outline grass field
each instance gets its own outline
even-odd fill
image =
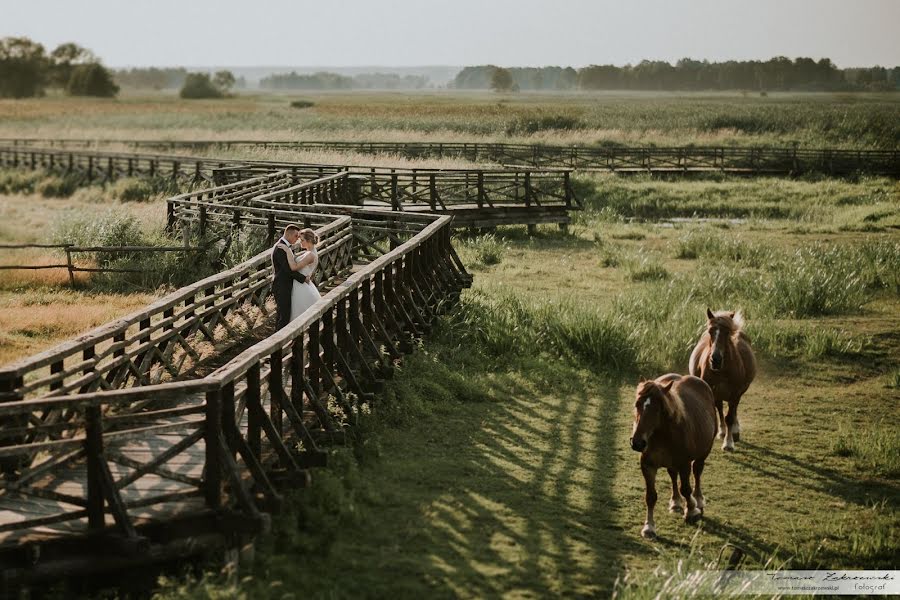
[[[674,571],[712,567],[727,542],[747,550],[747,565],[844,568],[900,568],[900,435],[895,425],[900,413],[900,185],[891,179],[744,179],[716,175],[690,181],[580,174],[574,184],[586,207],[566,233],[544,226],[531,238],[522,226],[457,237],[455,244],[476,280],[472,290],[402,367],[348,446],[332,450],[329,468],[313,472],[314,486],[294,495],[259,546],[255,563],[234,580],[211,569],[164,579],[156,593],[159,598],[549,597],[570,596],[665,597]],[[352,139],[491,139],[642,143],[825,143],[853,147],[896,147],[897,100],[892,96],[688,97],[429,95],[386,94],[378,96],[315,96],[313,109],[287,109],[289,97],[248,97],[189,105],[164,97],[88,103],[50,98],[16,104],[0,101],[0,135]],[[705,473],[706,518],[693,528],[665,511],[666,489],[660,482],[656,543],[639,538],[645,510],[637,454],[628,447],[637,379],[685,369],[707,308],[744,310],[761,371],[741,404],[743,434],[736,453],[724,454],[716,443]],[[87,309],[121,314],[152,296],[67,292],[54,281],[7,283],[0,284],[4,323],[0,321],[0,362],[28,353],[102,317]],[[81,189],[68,199],[43,197],[37,187],[0,197],[0,213],[30,226],[0,228],[2,240],[36,240],[65,207],[76,214],[108,209],[137,214],[152,229],[161,225],[162,203],[126,203]],[[572,114],[587,128],[505,136],[511,122],[543,114]],[[760,130],[705,126],[726,113],[772,121]],[[33,313],[35,325],[25,331],[18,323]]]
[[[897,185],[890,180],[842,181],[739,180],[668,182],[607,178],[580,183],[596,186],[570,235],[544,227],[531,239],[519,228],[460,238],[457,244],[476,281],[460,307],[406,364],[352,447],[333,454],[331,467],[276,522],[251,573],[232,585],[214,575],[164,583],[161,598],[206,597],[221,593],[260,597],[510,597],[585,596],[654,597],[677,569],[712,567],[726,542],[747,550],[747,567],[789,565],[798,568],[897,568],[900,533],[900,437],[894,425],[900,416],[900,236],[897,231]],[[708,502],[703,523],[689,528],[677,516],[658,516],[659,541],[647,542],[638,535],[644,518],[643,483],[635,454],[628,446],[635,383],[639,377],[686,370],[687,356],[704,323],[705,307],[743,309],[760,363],[760,375],[742,401],[743,440],[734,454],[723,453],[716,443],[704,477]],[[691,221],[671,221],[692,198]],[[867,216],[889,208],[894,211],[874,221]]]
[[[314,106],[302,109],[291,108],[289,103],[302,95],[242,95],[226,100],[184,101],[169,93],[101,100],[50,97],[33,100],[0,100],[0,137],[61,137],[175,139],[226,139],[410,141],[492,141],[595,144],[716,145],[789,145],[895,149],[900,141],[900,94],[771,94],[766,97],[736,94],[619,93],[545,94],[528,93],[505,95],[492,93],[426,92],[418,93],[383,93],[303,94]]]

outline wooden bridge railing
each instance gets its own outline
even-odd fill
[[[457,208],[489,209],[513,206],[523,208],[562,207],[574,211],[583,206],[576,196],[571,181],[571,171],[567,169],[406,169],[347,166],[347,181],[340,193],[333,196],[341,203],[379,206],[392,210],[421,210],[441,213]],[[254,162],[238,169],[239,175],[245,177],[284,170],[289,167],[289,163],[274,163]],[[304,203],[304,197],[278,190],[265,196],[260,200],[291,204]],[[332,181],[337,181],[341,174],[333,176]]]
[[[210,512],[235,515],[229,522],[220,518],[212,525],[220,530],[240,518],[259,528],[265,525],[263,510],[279,504],[278,480],[304,484],[306,467],[322,463],[313,432],[338,434],[372,398],[369,385],[404,352],[412,349],[411,338],[428,331],[434,318],[471,280],[450,250],[450,217],[430,217],[417,234],[347,277],[302,316],[202,379],[154,384],[125,390],[88,391],[67,386],[68,395],[0,402],[0,418],[19,427],[4,429],[0,458],[25,465],[2,482],[1,502],[50,502],[53,508],[36,517],[26,512],[0,525],[0,546],[19,543],[34,527],[70,522],[70,534],[101,532],[132,553],[158,541],[144,523]],[[67,414],[70,418],[52,423],[33,419],[34,414]],[[386,219],[406,218],[373,210]],[[85,372],[95,369],[95,364],[78,365]],[[151,457],[141,448],[155,448]]]
[[[247,262],[178,290],[142,310],[93,330],[73,340],[0,369],[0,402],[34,397],[51,396],[153,384],[168,378],[181,377],[202,362],[197,342],[204,339],[210,344],[220,343],[215,331],[219,327],[234,335],[234,326],[227,317],[234,313],[248,329],[257,326],[267,313],[265,301],[270,291],[272,270],[268,249]],[[350,269],[352,237],[351,218],[316,214],[317,231],[321,239],[319,275],[327,281]]]
[[[161,141],[143,140],[70,140],[8,139],[1,142],[22,146],[54,144],[73,147],[92,147],[110,143],[126,144],[136,148],[161,148],[197,151],[213,148],[274,148],[399,155],[408,158],[462,158],[476,162],[500,164],[519,164],[534,167],[557,167],[584,170],[684,172],[718,170],[755,174],[819,172],[838,175],[859,172],[900,177],[900,150],[861,150],[830,148],[809,149],[794,147],[705,147],[697,146],[669,147],[634,147],[618,146],[602,147],[490,143],[291,141],[232,140]]]
[[[313,218],[322,219],[320,215],[295,210],[296,204],[327,203],[339,203],[347,194],[347,173],[339,173],[308,182],[293,185],[290,173],[278,171],[270,175],[257,176],[239,183],[229,184],[206,190],[198,190],[170,198],[167,202],[167,227],[170,231],[179,226],[188,231],[196,231],[202,239],[211,228],[232,228],[251,227],[265,230],[269,241],[273,240],[276,232],[288,223],[300,221],[306,227],[311,227]],[[283,211],[253,210],[254,206],[268,208],[265,199],[273,197],[273,193],[296,201],[282,207]],[[258,181],[264,182],[274,178],[280,183],[263,187],[259,185],[241,188],[242,183]],[[234,191],[230,193],[220,193],[225,189]]]
[[[227,159],[203,158],[186,155],[165,155],[96,151],[81,149],[49,148],[20,144],[0,145],[0,167],[40,169],[61,173],[83,175],[88,182],[110,181],[124,177],[139,177],[169,179],[175,184],[207,182],[220,183],[214,174],[227,167],[238,167],[246,161]],[[295,182],[303,180],[314,179],[342,170],[339,166],[293,163],[286,169]],[[238,183],[237,180],[223,183]]]

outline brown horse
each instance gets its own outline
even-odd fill
[[[672,373],[660,377],[653,381],[641,381],[637,387],[633,433],[630,442],[633,450],[641,452],[640,463],[646,489],[647,518],[640,535],[647,538],[656,538],[653,512],[657,498],[655,482],[658,467],[667,468],[672,484],[672,497],[668,508],[675,513],[682,510],[680,499],[685,498],[684,520],[692,524],[701,517],[705,503],[701,488],[701,474],[716,437],[717,422],[713,394],[708,385],[697,377],[680,375]],[[692,494],[690,475],[693,470],[695,484]],[[680,492],[677,480],[680,476]]]
[[[743,319],[740,313],[730,312],[713,312],[707,307],[708,328],[692,351],[689,363],[689,374],[702,378],[713,390],[720,422],[720,436],[724,437],[722,449],[726,451],[734,451],[734,441],[739,441],[741,430],[737,412],[738,406],[742,396],[748,389],[756,374],[756,363],[749,339],[742,330]],[[728,415],[724,416],[724,403],[728,403]]]

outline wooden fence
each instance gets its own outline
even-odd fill
[[[151,362],[162,366],[175,379],[184,376],[173,347],[190,356],[198,352],[195,333],[205,337],[214,327],[233,328],[236,319],[250,319],[246,307],[262,309],[271,278],[267,252],[229,271],[179,291],[138,313],[0,371],[1,458],[7,470],[0,497],[0,562],[6,583],[35,580],[60,571],[59,560],[67,570],[113,568],[129,561],[138,565],[160,555],[183,556],[199,550],[172,546],[186,537],[248,534],[266,528],[268,511],[278,507],[282,485],[305,485],[308,467],[323,463],[317,444],[321,436],[339,435],[372,400],[380,378],[390,373],[393,360],[412,348],[412,339],[428,331],[434,319],[471,281],[450,246],[450,217],[409,216],[349,207],[338,209],[371,221],[413,221],[417,231],[394,248],[348,273],[347,260],[352,217],[340,216],[318,230],[327,247],[319,256],[335,256],[324,274],[341,272],[340,282],[301,317],[200,379],[167,382],[149,378]],[[40,559],[16,560],[30,548],[41,545]]]
[[[463,158],[474,162],[621,172],[687,173],[709,171],[722,171],[743,174],[795,174],[814,172],[838,175],[863,173],[900,177],[900,150],[855,150],[831,148],[809,149],[797,147],[732,147],[728,146],[638,147],[616,146],[604,147],[485,143],[296,141],[223,140],[187,141],[117,140],[53,140],[55,144],[76,147],[93,147],[111,143],[125,144],[137,148],[161,148],[197,151],[215,148],[275,148],[396,155],[408,158]],[[6,143],[24,146],[49,144],[52,140],[32,139],[8,139]]]
[[[93,273],[145,273],[147,269],[138,269],[103,266],[81,267],[74,263],[73,255],[81,253],[93,253],[99,255],[109,255],[107,260],[112,261],[125,257],[129,257],[146,253],[190,253],[207,251],[208,247],[192,247],[178,246],[174,247],[152,246],[108,246],[82,247],[71,244],[0,244],[0,250],[16,250],[40,248],[62,250],[66,256],[66,264],[55,264],[25,265],[21,264],[7,265],[0,265],[0,270],[31,270],[64,269],[68,271],[70,284],[73,288],[76,284],[75,274],[80,272]]]

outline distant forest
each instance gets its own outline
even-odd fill
[[[299,74],[295,72],[284,74],[274,74],[260,80],[260,88],[271,90],[314,90],[395,89],[422,89],[428,86],[428,77],[409,75],[403,76],[387,73],[371,73],[355,75],[351,77],[329,72],[319,72],[311,74]]]
[[[505,68],[489,65],[467,67],[458,73],[450,86],[457,89],[496,89],[502,91],[533,90],[645,90],[649,91],[682,90],[812,91],[891,91],[900,88],[900,67],[886,68],[882,67],[838,69],[829,59],[796,58],[776,57],[766,61],[739,61],[713,62],[682,59],[674,65],[664,61],[644,61],[634,66],[593,65],[577,70],[571,67]]]

